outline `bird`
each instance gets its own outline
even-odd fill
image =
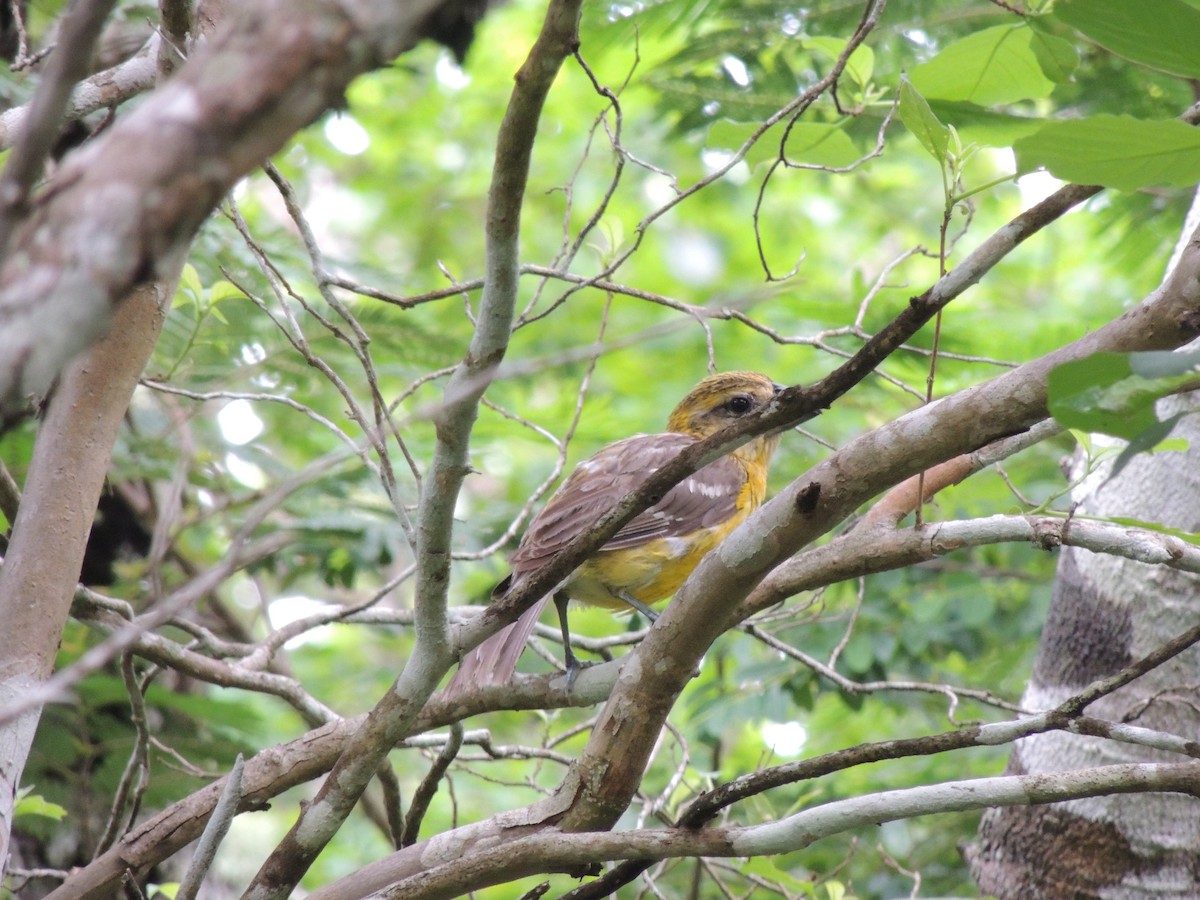
[[[657,617],[649,605],[671,598],[703,558],[765,500],[769,464],[780,439],[779,433],[758,436],[679,482],[653,506],[634,517],[565,579],[510,624],[464,656],[446,689],[447,696],[458,697],[471,687],[505,683],[510,679],[535,624],[551,595],[558,610],[563,639],[568,691],[581,667],[570,647],[567,607],[570,600],[620,611],[637,610],[652,621]],[[493,599],[502,596],[525,575],[540,568],[609,509],[687,447],[719,431],[770,403],[784,387],[758,372],[732,371],[708,375],[690,391],[669,414],[666,432],[635,435],[607,446],[580,462],[529,525],[510,561],[510,573],[492,590]]]

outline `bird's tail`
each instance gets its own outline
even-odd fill
[[[472,688],[507,682],[516,670],[517,663],[540,615],[546,604],[548,597],[543,597],[527,610],[515,621],[490,637],[465,656],[443,692],[448,699],[454,699],[464,694]]]

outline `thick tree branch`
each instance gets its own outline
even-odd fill
[[[889,791],[827,803],[767,824],[746,827],[728,826],[697,830],[674,829],[578,833],[544,832],[484,851],[466,860],[448,862],[430,872],[394,884],[372,896],[394,900],[431,900],[457,897],[470,890],[546,871],[568,871],[600,861],[632,858],[659,859],[678,857],[744,857],[785,853],[803,849],[818,840],[857,827],[930,814],[983,809],[987,807],[1042,804],[1107,794],[1170,791],[1200,796],[1200,762],[1172,764],[1113,765],[1043,776],[1000,776]],[[369,893],[347,880],[312,893],[313,900],[358,900]]]
[[[82,563],[85,547],[116,435],[140,371],[152,349],[165,316],[159,291],[173,292],[174,281],[162,286],[146,285],[121,307],[121,329],[99,344],[69,370],[43,418],[4,564],[0,569],[0,632],[8,637],[0,647],[0,709],[8,715],[18,708],[24,711],[13,721],[0,722],[0,869],[6,860],[13,801],[39,718],[44,686],[50,677]]]
[[[141,106],[66,159],[50,189],[35,197],[31,214],[13,233],[11,252],[0,269],[0,424],[23,411],[30,396],[44,396],[65,362],[104,331],[114,308],[133,286],[169,269],[184,251],[196,229],[234,183],[278,149],[296,131],[339,102],[350,79],[408,49],[429,32],[434,14],[460,0],[415,0],[402,4],[354,0],[262,0],[232,9],[229,23],[198,48],[172,79]]]
[[[162,35],[156,61],[157,72],[160,79],[171,75],[186,56],[188,43],[194,28],[192,0],[159,0],[159,11]]]
[[[835,582],[897,569],[935,559],[958,550],[1004,542],[1027,542],[1046,550],[1069,546],[1200,574],[1200,547],[1166,533],[1102,522],[1048,515],[1032,516],[995,516],[971,520],[930,523],[919,529],[899,529],[887,527],[858,528],[823,545],[805,551],[777,568],[749,595],[736,614],[743,619],[775,605],[800,592],[814,590]]]
[[[136,55],[111,68],[91,76],[77,84],[66,103],[63,115],[66,121],[77,120],[106,107],[114,107],[136,95],[149,90],[154,86],[157,76],[156,61],[160,39],[156,33]],[[12,147],[31,113],[31,105],[11,107],[0,114],[0,151]]]

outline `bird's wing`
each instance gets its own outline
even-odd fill
[[[540,566],[670,460],[698,439],[689,435],[671,432],[649,435],[638,435],[608,446],[579,464],[532,522],[512,560],[513,570],[529,571]],[[735,513],[738,497],[746,481],[746,472],[736,460],[727,456],[714,461],[675,486],[659,502],[630,521],[600,549],[611,550],[635,547],[660,538],[685,536],[723,522]]]

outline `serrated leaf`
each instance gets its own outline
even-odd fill
[[[940,120],[922,95],[907,78],[902,77],[898,113],[903,124],[939,163],[945,163],[950,135],[949,129]]]
[[[1027,24],[991,26],[948,45],[932,59],[914,68],[909,76],[915,87],[927,98],[970,102],[985,106],[1049,97],[1056,83],[1042,69],[1042,57],[1052,60],[1054,77],[1061,77],[1066,58],[1062,39],[1036,32]]]
[[[1151,6],[1125,0],[1060,0],[1054,6],[1054,16],[1117,55],[1162,71],[1187,77],[1200,77],[1200,55],[1195,51],[1200,44],[1200,11],[1181,0],[1155,0]]]
[[[1020,139],[1013,144],[1020,173],[1030,172],[1043,167],[1060,179],[1081,184],[1097,184],[1128,191],[1155,185],[1191,186],[1200,180],[1200,130],[1177,120],[1140,120],[1130,116],[1105,114],[1084,119],[1048,123],[1032,135]]]

